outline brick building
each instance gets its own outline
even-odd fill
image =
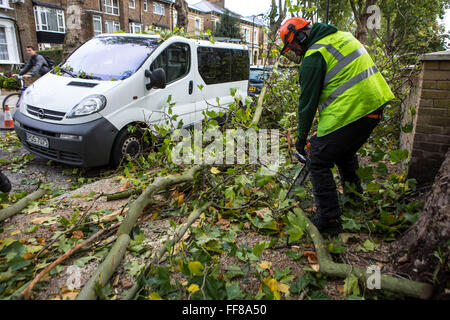
[[[95,35],[103,33],[110,33],[120,30],[131,33],[138,33],[147,29],[151,26],[161,29],[173,29],[176,25],[177,15],[174,6],[176,0],[0,0],[0,72],[8,71],[15,67],[20,67],[28,58],[25,50],[27,45],[32,44],[39,50],[55,48],[61,48],[64,42],[70,47],[69,42],[73,42],[75,46],[88,40]],[[213,30],[220,17],[225,11],[225,0],[204,1],[188,6],[188,23],[187,32],[197,34],[202,31]],[[237,14],[233,13],[240,20],[242,33],[252,52],[252,62],[256,64],[262,62],[260,46],[266,44],[262,30],[263,22],[257,17],[243,17]],[[76,30],[70,33],[71,39],[68,39],[68,30]]]

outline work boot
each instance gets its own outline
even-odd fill
[[[8,178],[1,172],[0,173],[0,191],[8,194],[11,189],[11,184]]]
[[[324,218],[317,215],[312,217],[311,216],[310,220],[316,227],[319,231],[321,233],[327,233],[331,235],[336,235],[342,232],[342,227],[341,222],[339,218]]]

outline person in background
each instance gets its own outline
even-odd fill
[[[26,64],[18,74],[14,74],[11,76],[24,76],[24,78],[29,78],[34,77],[37,73],[41,76],[47,73],[51,68],[44,57],[36,52],[33,46],[30,45],[26,47],[26,51],[30,58]],[[31,68],[31,72],[29,74],[25,74],[30,70]]]

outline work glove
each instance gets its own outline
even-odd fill
[[[304,156],[306,156],[306,152],[305,148],[306,144],[306,139],[303,139],[298,137],[296,141],[296,142],[295,146],[298,153]]]

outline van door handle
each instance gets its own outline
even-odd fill
[[[189,83],[189,94],[190,96],[193,92],[193,83],[192,79]]]

